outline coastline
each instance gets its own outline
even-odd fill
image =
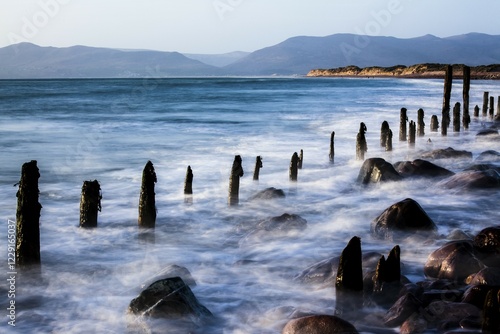
[[[355,66],[349,66],[330,69],[313,69],[307,73],[306,77],[339,77],[392,78],[421,79],[442,79],[445,75],[445,64],[418,64],[410,66],[400,65],[389,67],[384,67],[374,66],[362,68]],[[494,64],[490,65],[484,65],[471,67],[471,80],[500,80],[500,64]],[[460,64],[453,64],[453,78],[462,78],[464,65]]]

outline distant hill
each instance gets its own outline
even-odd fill
[[[415,38],[403,39],[391,37],[371,36],[362,36],[350,34],[337,34],[324,37],[294,37],[276,45],[255,51],[243,59],[225,67],[225,70],[234,74],[257,75],[270,75],[274,74],[289,75],[295,74],[304,75],[313,69],[342,67],[353,65],[361,67],[376,66],[387,67],[397,65],[408,65],[423,63],[464,64],[472,66],[500,63],[500,36],[473,33],[445,38],[440,38],[430,35]]]
[[[223,72],[219,68],[205,64],[199,61],[188,58],[176,52],[140,51],[129,51],[112,49],[77,46],[65,48],[43,47],[28,43],[23,43],[0,48],[0,78],[105,78],[157,77],[170,76],[198,75],[203,76],[219,75]]]
[[[294,37],[276,45],[261,49],[249,54],[237,52],[220,55],[201,55],[191,54],[183,55],[177,52],[167,52],[136,50],[123,50],[77,46],[65,48],[43,47],[25,43],[0,48],[0,78],[109,78],[189,76],[234,76],[305,75],[314,69],[329,69],[349,66],[368,67],[376,66],[383,67],[429,63],[452,64],[465,64],[471,66],[495,64],[500,63],[500,36],[475,33],[442,38],[430,35],[407,39],[377,36],[364,36],[349,34],[337,34],[324,37]]]

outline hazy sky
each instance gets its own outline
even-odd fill
[[[471,32],[478,32],[500,35],[500,24],[497,17],[500,12],[500,0],[344,0],[154,0],[0,0],[0,47],[25,41],[45,46],[64,46],[81,45],[116,48],[145,49],[191,53],[221,53],[239,50],[252,51],[279,43],[290,37],[301,35],[314,36],[324,36],[337,33],[354,33],[407,38],[429,34],[444,37]]]

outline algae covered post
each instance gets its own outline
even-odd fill
[[[145,166],[143,171],[142,178],[142,183],[140,196],[139,203],[139,216],[138,223],[139,227],[144,228],[155,228],[156,217],[155,190],[155,184],[157,181],[155,170],[152,162],[148,161]]]
[[[84,181],[82,188],[80,207],[80,227],[87,228],[92,228],[97,227],[98,213],[101,209],[101,200],[102,198],[100,185],[98,181],[94,180],[95,181]]]
[[[242,163],[242,159],[240,155],[236,155],[234,159],[233,164],[231,169],[229,187],[229,197],[228,202],[229,206],[235,206],[239,204],[239,193],[240,179],[244,174]]]
[[[42,205],[38,202],[39,196],[38,180],[40,176],[36,159],[22,165],[21,177],[17,194],[16,231],[16,264],[22,267],[35,266],[40,266],[41,262],[40,251],[40,229],[39,222]]]

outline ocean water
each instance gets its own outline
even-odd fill
[[[473,152],[474,157],[487,149],[498,150],[498,142],[477,141],[475,135],[489,120],[482,117],[473,119],[469,130],[454,134],[450,128],[446,137],[429,129],[431,114],[441,115],[443,82],[439,80],[316,78],[195,78],[161,79],[150,78],[129,80],[68,80],[0,81],[0,134],[1,158],[0,199],[1,206],[0,255],[2,262],[0,330],[27,333],[123,333],[130,329],[127,314],[128,303],[140,293],[142,284],[171,263],[188,268],[197,284],[192,290],[200,302],[215,315],[215,322],[197,331],[201,333],[279,333],[292,311],[331,314],[335,308],[335,288],[296,283],[292,278],[312,264],[339,255],[353,235],[361,237],[363,252],[376,251],[387,255],[396,242],[373,239],[369,223],[391,204],[409,197],[416,199],[438,226],[440,238],[424,243],[407,238],[400,243],[404,273],[412,281],[424,280],[423,265],[429,253],[443,243],[455,228],[471,234],[499,222],[498,191],[468,192],[447,190],[436,186],[436,180],[420,179],[362,187],[355,182],[362,162],[355,160],[355,139],[361,121],[367,125],[367,157],[381,157],[391,162],[416,159],[423,151],[449,147]],[[40,175],[42,278],[37,282],[19,278],[16,282],[16,328],[7,325],[7,222],[16,218],[16,194],[22,163],[37,159]],[[153,162],[157,176],[156,193],[157,219],[153,242],[140,239],[137,221],[142,171],[148,159]],[[293,234],[253,237],[244,233],[260,220],[285,213],[297,214],[307,220],[307,229]],[[103,198],[97,229],[79,229],[79,204],[83,180],[99,180]],[[398,140],[399,114],[401,107],[408,108],[408,118],[415,121],[419,107],[425,110],[426,136],[417,138],[415,148]],[[227,200],[230,169],[235,155],[242,156],[244,172],[240,187],[240,205],[228,208]],[[500,96],[500,82],[474,80],[471,85],[471,108],[482,103],[483,90]],[[284,190],[287,198],[266,202],[248,201],[253,194],[270,186]],[[393,152],[386,152],[379,146],[380,126],[387,119],[393,132]],[[304,160],[296,184],[289,181],[288,170],[292,153],[304,151]],[[188,164],[194,172],[192,203],[185,202],[183,184]],[[441,166],[460,172],[471,161],[439,161]],[[264,157],[259,182],[251,180],[257,155]],[[462,84],[455,80],[451,102],[461,101]],[[335,163],[329,161],[330,132],[335,131]],[[162,327],[168,333],[184,332],[172,324]],[[365,309],[363,314],[382,315],[381,309]]]

